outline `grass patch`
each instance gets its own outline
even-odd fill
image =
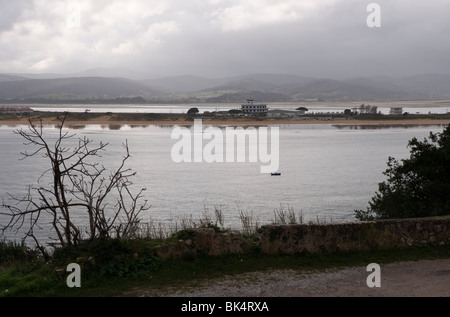
[[[366,266],[370,263],[386,264],[401,261],[413,261],[424,259],[450,258],[450,246],[416,247],[391,250],[379,250],[325,254],[268,255],[257,252],[249,254],[231,254],[219,256],[209,256],[201,254],[186,256],[181,259],[163,260],[153,255],[151,249],[155,242],[148,239],[138,239],[134,240],[125,240],[95,241],[87,242],[77,249],[67,248],[58,250],[52,255],[52,260],[46,262],[38,256],[32,258],[19,256],[11,257],[0,265],[0,297],[93,297],[134,296],[133,289],[151,289],[152,294],[164,294],[163,290],[172,287],[180,288],[198,285],[203,281],[250,272],[285,269],[294,270],[300,273],[307,272],[317,272],[351,266]],[[69,274],[66,270],[67,265],[74,262],[81,263],[81,288],[69,288],[66,283],[66,279]],[[3,241],[0,250],[7,251],[2,253],[2,260],[5,254],[20,254],[20,245],[6,245]],[[93,255],[94,260],[88,260]]]

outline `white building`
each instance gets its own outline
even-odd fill
[[[256,104],[252,103],[255,101],[252,99],[248,99],[247,102],[247,104],[242,104],[241,107],[242,113],[249,114],[266,114],[268,109],[266,104]]]
[[[403,108],[399,107],[391,107],[390,109],[390,113],[388,114],[393,115],[401,115],[403,112]]]
[[[279,118],[290,118],[304,116],[306,111],[302,110],[287,110],[276,109],[272,110],[268,110],[267,115],[268,117]]]

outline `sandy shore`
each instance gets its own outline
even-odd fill
[[[351,125],[391,126],[424,125],[446,125],[450,124],[450,119],[426,119],[422,118],[418,119],[410,118],[411,119],[385,120],[368,120],[333,118],[319,118],[315,119],[309,118],[266,118],[262,119],[250,118],[203,118],[201,123],[209,125],[218,125],[247,126],[270,125],[312,124]],[[141,126],[146,125],[191,125],[195,122],[181,115],[179,117],[173,116],[169,116],[166,118],[157,117],[148,119],[138,119],[134,118],[130,119],[124,118],[118,114],[113,115],[87,116],[84,118],[75,117],[66,119],[66,125],[88,125],[92,124],[99,125],[137,125]],[[24,116],[13,118],[0,118],[0,125],[6,125],[10,126],[19,125],[27,125],[29,117]],[[34,115],[33,120],[42,120],[42,124],[58,124],[59,122],[56,117],[48,117],[40,118]]]

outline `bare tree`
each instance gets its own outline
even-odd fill
[[[131,188],[132,184],[131,179],[136,173],[124,166],[130,155],[127,142],[123,145],[125,153],[117,169],[106,175],[109,171],[98,161],[108,144],[100,142],[97,146],[88,138],[75,138],[76,134],[71,134],[63,129],[67,115],[59,117],[58,134],[54,143],[49,141],[50,137],[45,135],[42,122],[36,123],[29,119],[28,129],[21,129],[13,131],[25,139],[25,145],[34,147],[32,152],[22,152],[22,159],[31,158],[40,154],[50,162],[50,167],[42,173],[38,180],[38,185],[30,185],[26,195],[22,197],[8,196],[14,203],[8,204],[3,201],[4,212],[1,214],[9,216],[9,221],[1,227],[2,233],[6,230],[24,230],[25,234],[24,239],[29,237],[34,240],[39,249],[44,252],[44,245],[35,234],[35,230],[43,226],[43,222],[50,226],[55,234],[47,244],[53,246],[78,245],[83,239],[106,238],[116,237],[123,238],[132,236],[140,221],[140,213],[150,208],[145,199],[142,203],[144,188],[140,189],[136,194],[132,193]],[[84,220],[84,227],[74,220],[81,216]],[[45,179],[49,181],[43,186],[39,184]]]

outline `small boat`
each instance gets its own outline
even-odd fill
[[[279,176],[282,174],[277,172],[275,173],[271,173],[271,176]]]

